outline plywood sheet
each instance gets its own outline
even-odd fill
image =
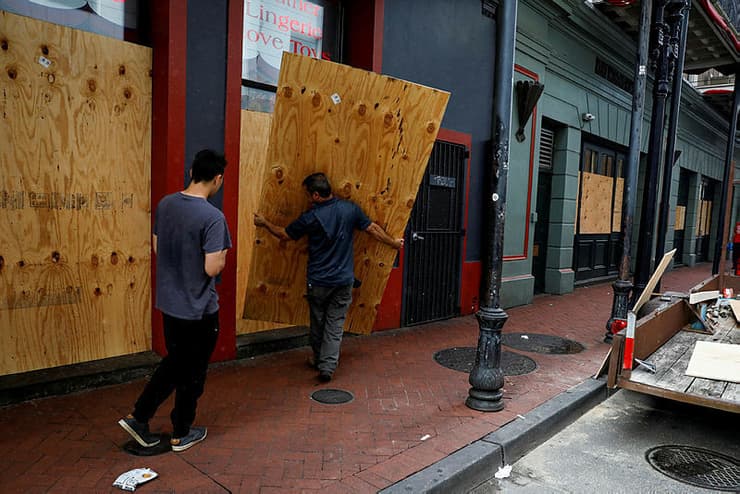
[[[327,174],[338,197],[357,202],[370,217],[395,237],[402,237],[449,98],[449,93],[330,62],[284,53],[271,131],[259,211],[276,224],[284,226],[297,217],[308,205],[300,183],[307,174],[319,171]],[[245,304],[245,317],[302,324],[308,324],[308,308],[303,296],[305,292],[306,240],[280,243],[261,228],[257,233]],[[366,234],[357,232],[355,244],[355,274],[364,284],[353,292],[354,301],[344,328],[365,334],[371,330],[382,295],[396,255],[395,250],[376,241]]]
[[[286,326],[285,324],[266,321],[260,321],[242,318],[249,271],[255,238],[255,228],[252,215],[256,211],[261,192],[272,117],[267,113],[242,110],[241,115],[240,155],[239,172],[239,203],[237,273],[237,305],[236,321],[237,335],[251,333],[273,329]]]
[[[622,207],[624,184],[624,178],[617,178],[616,180],[614,196],[614,202],[612,224],[612,232],[621,232]]]
[[[674,225],[674,230],[684,230],[685,226],[686,210],[686,206],[676,206],[675,220]]]
[[[580,177],[581,188],[580,201],[580,213],[579,234],[611,233],[612,207],[612,197],[614,181],[612,177],[586,172],[581,172]]]
[[[686,375],[708,379],[740,383],[740,345],[702,341],[697,341],[686,371]]]
[[[0,222],[3,226],[0,244],[0,374],[9,374],[144,351],[151,348],[150,231],[151,49],[15,15],[0,11],[0,171]]]

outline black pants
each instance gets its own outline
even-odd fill
[[[219,326],[218,312],[204,316],[202,320],[184,320],[163,314],[164,332],[167,355],[160,363],[135,405],[133,416],[138,422],[148,422],[154,415],[158,407],[175,391],[175,404],[170,416],[173,426],[173,437],[179,438],[187,435],[194,420],[198,399],[203,393],[209,361],[217,341]]]

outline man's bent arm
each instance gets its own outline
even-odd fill
[[[392,237],[381,227],[376,223],[372,222],[365,231],[375,238],[377,240],[397,250],[403,247],[404,243],[404,239],[402,238],[396,239]]]
[[[254,213],[254,224],[259,227],[260,226],[264,227],[274,236],[281,240],[293,240],[286,232],[284,227],[277,226],[258,213]]]
[[[225,266],[226,262],[226,257],[227,249],[211,253],[206,253],[204,267],[205,271],[210,277],[214,277],[221,273]]]

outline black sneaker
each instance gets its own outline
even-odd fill
[[[320,381],[323,382],[327,382],[331,381],[332,377],[332,373],[325,371],[321,371],[318,376]]]
[[[191,427],[189,432],[186,436],[179,438],[171,438],[170,443],[173,451],[179,452],[187,449],[204,440],[207,435],[207,429],[204,427]]]
[[[160,439],[159,435],[150,433],[148,423],[139,422],[131,415],[128,416],[119,420],[118,424],[125,430],[143,447],[154,447],[160,443]]]

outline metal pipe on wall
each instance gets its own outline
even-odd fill
[[[504,245],[504,229],[506,214],[506,194],[509,163],[509,144],[511,129],[512,97],[517,16],[517,0],[499,0],[496,16],[496,52],[494,82],[493,125],[493,151],[488,192],[485,205],[487,216],[484,260],[480,292],[480,310],[475,314],[479,324],[479,337],[475,362],[469,377],[470,388],[466,404],[469,408],[481,411],[499,411],[504,408],[502,388],[504,383],[504,374],[501,368],[501,330],[509,317],[500,306],[500,293],[502,276]]]

